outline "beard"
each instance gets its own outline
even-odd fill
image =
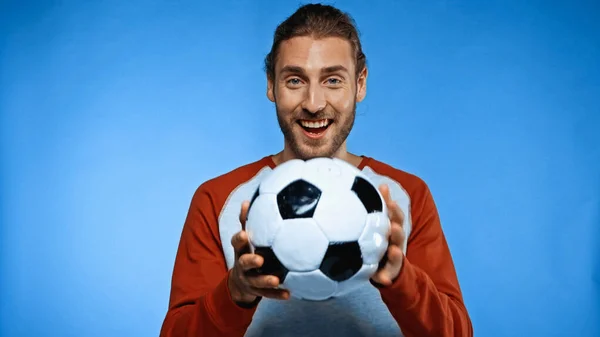
[[[294,118],[289,118],[290,112],[282,111],[276,106],[278,123],[283,134],[285,142],[296,158],[304,160],[319,157],[333,157],[346,140],[350,133],[354,124],[356,112],[356,101],[354,101],[350,112],[346,113],[340,113],[332,109],[315,114],[304,111]],[[313,140],[308,140],[304,137],[294,132],[294,128],[299,128],[297,121],[300,119],[315,120],[328,118],[334,121],[326,132],[333,133],[325,136],[325,139]]]

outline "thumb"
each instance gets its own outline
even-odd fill
[[[381,194],[383,198],[385,203],[388,204],[391,200],[391,196],[389,186],[386,184],[382,184],[380,185],[379,186],[379,191]]]
[[[245,201],[243,202],[242,202],[239,220],[242,226],[242,230],[245,230],[245,226],[248,214],[249,206],[250,205],[249,201]]]
[[[234,235],[231,240],[231,243],[237,256],[240,256],[248,252],[249,252],[248,239],[248,237],[245,231],[240,231]]]

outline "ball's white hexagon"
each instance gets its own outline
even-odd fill
[[[305,161],[298,159],[292,159],[280,164],[261,181],[260,188],[260,193],[263,194],[271,193],[276,194],[292,182],[302,177],[305,166]]]
[[[311,271],[318,268],[326,252],[329,243],[326,237],[312,218],[300,218],[284,220],[273,241],[272,248],[281,263],[290,271]]]
[[[286,277],[283,284],[283,288],[290,290],[290,295],[296,298],[305,300],[320,301],[325,300],[335,295],[337,290],[337,283],[324,275],[319,269],[307,272],[289,272]]]
[[[371,286],[369,280],[374,274],[377,270],[379,264],[364,264],[359,271],[349,279],[344,281],[337,284],[336,296],[343,296],[348,294],[356,290],[361,287],[368,285]]]
[[[340,242],[357,241],[364,230],[367,218],[367,213],[359,198],[349,189],[336,193],[330,191],[323,194],[320,199],[313,217],[323,232],[330,242]]]
[[[246,224],[246,231],[248,235],[250,243],[254,246],[268,247],[272,245],[275,236],[280,229],[283,221],[279,213],[275,194],[263,194],[258,196],[252,205],[248,213],[248,218]]]
[[[390,230],[390,221],[387,213],[377,213],[367,214],[364,230],[358,240],[363,257],[363,264],[378,264],[385,253],[388,247],[388,234]]]
[[[316,186],[324,193],[331,192],[336,193],[339,191],[343,191],[350,190],[354,181],[356,174],[360,172],[353,166],[339,159],[321,158],[316,158],[306,161],[303,173],[302,178]]]

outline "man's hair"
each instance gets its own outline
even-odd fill
[[[366,58],[363,52],[357,28],[354,19],[347,13],[341,11],[333,6],[320,4],[308,4],[300,7],[289,17],[278,26],[275,31],[271,50],[265,58],[265,71],[270,79],[275,79],[275,65],[280,45],[283,41],[296,37],[305,36],[310,36],[316,39],[328,37],[337,37],[345,39],[350,42],[354,53],[356,69],[356,76],[360,73],[366,65]]]

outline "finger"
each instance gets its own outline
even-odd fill
[[[245,231],[242,230],[237,233],[232,237],[231,242],[232,245],[234,249],[234,251],[240,255],[244,252],[249,250],[248,241],[248,237]]]
[[[382,185],[379,185],[379,190],[386,204],[388,204],[391,200],[391,196],[390,191],[388,185],[384,184],[380,184]]]
[[[391,285],[393,277],[398,275],[402,264],[403,254],[402,250],[398,246],[392,245],[388,247],[387,253],[380,263],[380,266],[377,272],[373,275],[371,279],[376,282],[385,286]]]
[[[260,275],[256,276],[245,276],[245,280],[252,288],[261,289],[276,289],[280,285],[280,281],[278,277],[271,275]]]
[[[389,286],[392,283],[390,278],[389,277],[387,272],[383,270],[381,270],[374,274],[371,278],[371,280],[378,284],[385,286]]]
[[[261,296],[265,298],[269,298],[276,299],[285,300],[289,299],[290,296],[289,291],[282,289],[273,289],[255,288],[251,288],[251,290],[255,296]]]
[[[239,219],[242,226],[242,230],[245,230],[245,226],[247,218],[250,202],[248,201],[243,201],[241,207],[240,215]]]
[[[391,222],[396,223],[400,226],[403,226],[405,217],[403,212],[402,210],[396,202],[392,201],[391,200],[388,204],[387,202],[388,213]]]
[[[399,270],[400,266],[402,262],[403,254],[401,248],[395,245],[389,245],[387,254],[388,258],[385,267],[384,265],[384,269],[388,269],[392,271]]]
[[[405,233],[403,227],[402,228],[400,224],[392,223],[390,230],[389,240],[392,245],[396,245],[400,247],[404,246],[405,237]]]
[[[384,184],[379,185],[379,190],[383,197],[385,202],[388,209],[388,214],[391,221],[396,222],[400,225],[403,225],[404,219],[404,213],[395,201],[391,197],[391,193],[388,185]]]
[[[264,262],[264,260],[262,256],[255,254],[242,254],[238,260],[239,265],[241,269],[241,270],[245,272],[262,266]]]

